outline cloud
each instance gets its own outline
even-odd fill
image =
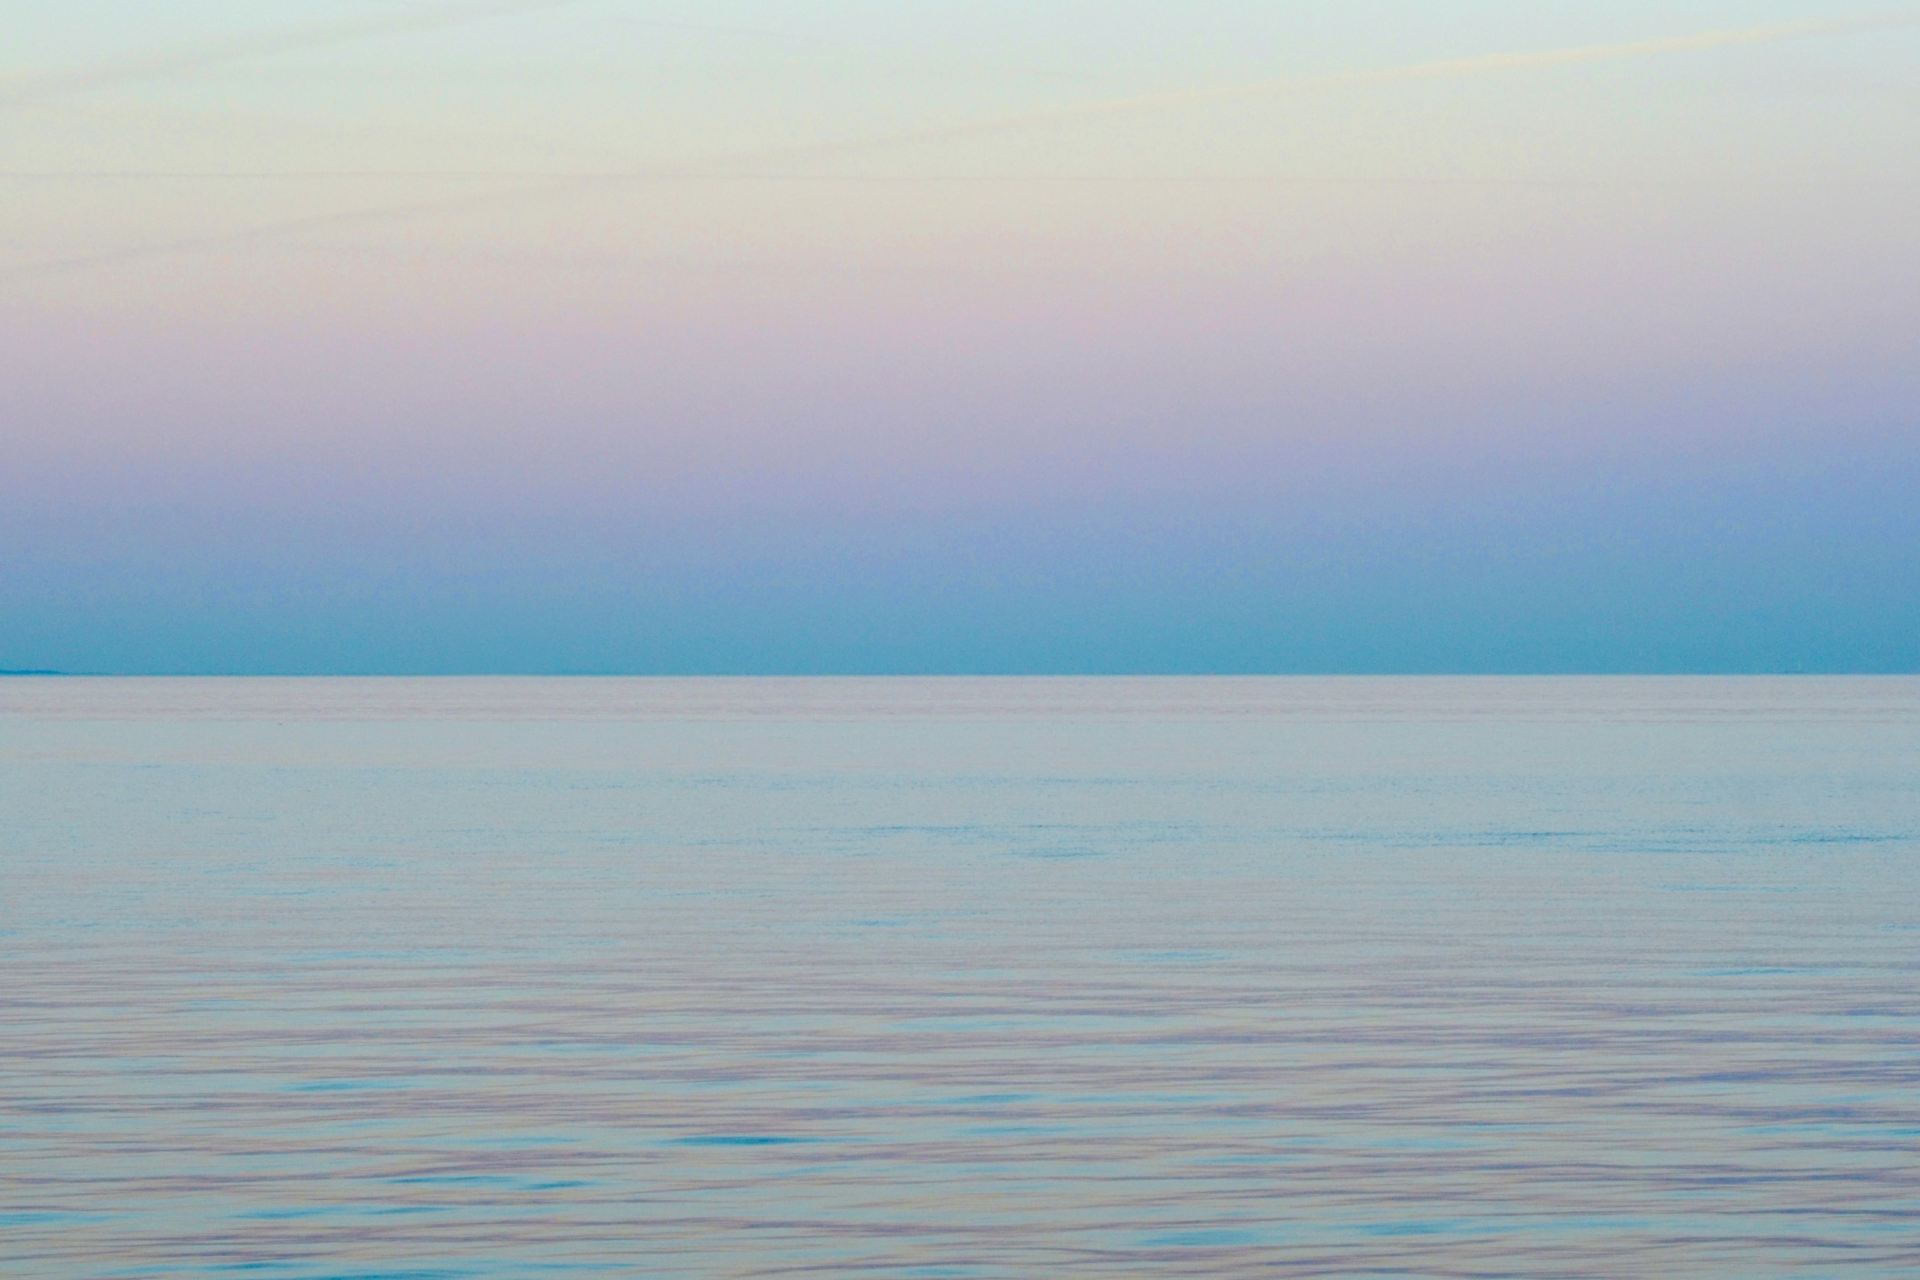
[[[331,226],[400,220],[432,213],[491,207],[637,183],[685,180],[704,175],[748,177],[755,165],[781,165],[1069,123],[1079,120],[1216,102],[1430,80],[1463,79],[1794,41],[1920,26],[1920,11],[1907,11],[1709,31],[1636,41],[1484,55],[1095,100],[947,125],[731,153],[640,169],[554,178],[501,190],[304,217],[225,232],[1,269],[0,280],[25,280],[166,255],[248,245]],[[573,0],[498,3],[467,5],[380,24],[380,31],[407,30],[568,3]],[[334,41],[371,34],[369,22],[324,29],[309,29],[302,47],[310,47],[316,38]],[[202,49],[193,66],[269,51],[264,37],[242,47],[237,43],[212,56]],[[276,52],[292,47],[292,35],[281,35],[269,49]],[[171,69],[184,66],[185,54],[163,64]]]
[[[939,141],[993,132],[1032,128],[1082,119],[1226,101],[1276,97],[1307,91],[1366,87],[1429,80],[1465,79],[1569,66],[1613,62],[1920,26],[1920,10],[1717,30],[1637,41],[1496,54],[1281,78],[1234,85],[1213,85],[1066,105],[865,141],[863,150],[911,142]]]
[[[185,75],[205,69],[292,53],[299,53],[389,36],[435,31],[494,18],[563,7],[581,0],[469,0],[406,13],[250,33],[160,52],[136,55],[94,67],[0,82],[0,107],[23,106],[56,97]]]

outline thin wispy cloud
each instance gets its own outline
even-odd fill
[[[1287,77],[1237,84],[1203,86],[1069,104],[843,144],[823,144],[822,151],[851,145],[867,151],[893,145],[951,140],[988,133],[1036,128],[1086,118],[1139,113],[1219,102],[1273,98],[1309,91],[1380,86],[1427,80],[1455,80],[1805,40],[1920,26],[1920,10],[1906,11],[1715,30],[1635,41],[1493,54]]]
[[[307,52],[386,37],[431,32],[487,20],[571,6],[582,0],[470,0],[402,13],[254,32],[124,58],[89,67],[0,81],[0,107],[21,106],[70,95],[189,75],[200,71],[277,56]]]
[[[243,246],[329,227],[383,222],[555,197],[635,183],[754,177],[753,168],[864,154],[1105,117],[1213,103],[1432,80],[1457,80],[1850,35],[1920,26],[1920,9],[1699,32],[1633,41],[1492,54],[1099,99],[968,121],[815,143],[746,150],[629,170],[561,176],[490,192],[469,193],[285,220],[251,227],[0,270],[0,280],[24,280],[172,254]],[[437,11],[436,26],[525,9],[552,7],[576,0],[536,0],[532,3],[471,5]],[[422,13],[405,28],[391,25],[382,29],[420,29],[431,17]],[[332,39],[348,39],[344,25],[329,32]],[[356,28],[366,35],[371,23]]]

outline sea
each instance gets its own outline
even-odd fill
[[[1887,1277],[1920,1275],[1920,680],[1867,678],[989,679],[18,679],[0,680],[0,1274],[12,1280],[257,1277],[261,1280],[537,1280],[541,1277]]]

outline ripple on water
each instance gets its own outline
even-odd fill
[[[1150,681],[1090,682],[32,682],[0,688],[0,1273],[23,1280],[252,1274],[283,1280],[509,1280],[537,1276],[1885,1275],[1920,1275],[1920,962],[1913,947],[1920,860],[1920,681]]]

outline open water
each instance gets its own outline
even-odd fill
[[[1909,1276],[1920,1274],[1920,680],[129,680],[0,681],[0,1276],[517,1280],[547,1276]]]

